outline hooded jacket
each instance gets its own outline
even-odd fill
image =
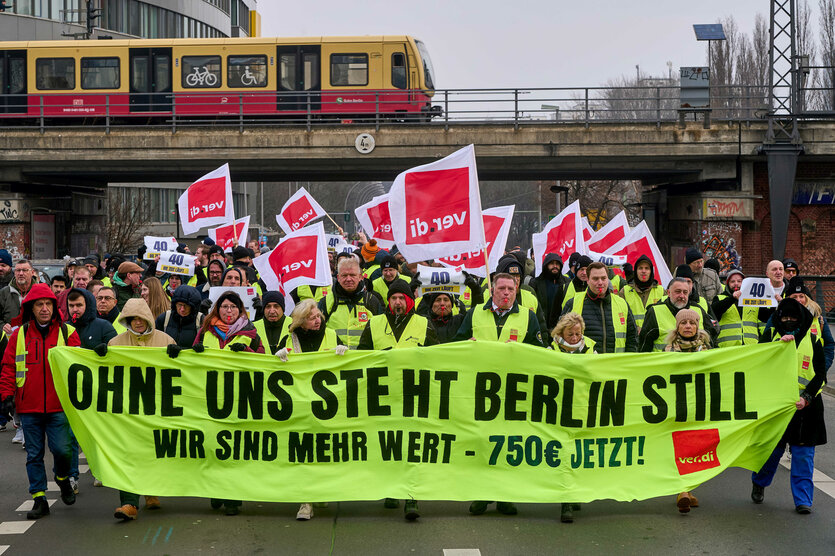
[[[659,329],[656,311],[667,310],[667,308],[674,317],[680,309],[675,307],[668,296],[665,300],[649,306],[648,305],[645,319],[638,338],[638,351],[643,352],[651,352],[657,340],[661,334],[666,335],[669,331]],[[693,310],[701,314],[702,318],[702,329],[706,331],[710,336],[713,342],[718,334],[718,323],[712,318],[710,314],[694,303],[690,299],[684,308]]]
[[[194,344],[198,329],[197,322],[201,304],[202,298],[197,288],[187,285],[181,285],[173,293],[171,299],[171,309],[157,317],[155,325],[156,329],[164,332],[172,338],[179,347],[188,348]],[[184,303],[191,308],[190,314],[182,318],[176,310],[176,303]]]
[[[0,367],[0,400],[14,394],[16,407],[18,413],[53,413],[63,411],[54,387],[51,370],[48,360],[48,350],[58,344],[59,334],[62,334],[62,325],[57,307],[57,299],[47,284],[36,284],[29,291],[22,304],[21,317],[22,325],[12,333],[2,358],[2,367]],[[26,375],[25,384],[19,389],[16,384],[16,362],[18,334],[25,333],[26,359]],[[33,315],[33,306],[36,301],[44,298],[52,300],[53,306],[52,319],[46,327],[40,327]],[[67,333],[66,346],[80,346],[80,341],[77,333],[64,324],[63,328]]]
[[[814,378],[810,380],[803,393],[811,397],[812,401],[803,410],[796,410],[783,436],[783,440],[792,445],[816,446],[827,443],[823,401],[818,392],[826,381],[825,357],[822,343],[812,337]],[[795,344],[799,345],[811,327],[813,316],[803,305],[791,298],[783,298],[767,323],[759,342],[780,341],[781,335],[794,334]],[[796,330],[784,330],[780,319],[787,312],[802,316]]]
[[[69,291],[75,291],[79,292],[84,296],[85,304],[85,311],[81,316],[74,320],[71,318],[65,319],[67,323],[75,328],[81,343],[81,347],[88,349],[92,349],[101,344],[106,344],[117,335],[115,330],[111,323],[102,318],[98,317],[96,310],[95,299],[91,292],[83,289],[73,288]]]
[[[636,261],[634,266],[636,270],[640,262],[647,262],[650,266],[650,278],[646,284],[641,284],[638,280],[637,271],[634,272],[632,278],[627,285],[631,287],[636,294],[640,297],[644,305],[646,306],[649,295],[653,288],[659,285],[654,273],[654,266],[651,259],[646,255],[641,255]]]
[[[541,272],[532,282],[530,286],[534,291],[539,302],[539,306],[544,315],[547,330],[554,329],[561,315],[564,295],[569,281],[568,277],[562,274],[563,262],[560,256],[555,253],[547,253],[544,259]],[[556,277],[546,268],[553,260],[559,264],[559,269]]]
[[[127,300],[120,314],[119,322],[127,330],[113,338],[108,345],[115,346],[163,347],[176,343],[170,336],[163,332],[155,329],[153,316],[146,302],[140,298],[133,298]],[[146,324],[146,331],[141,335],[135,334],[130,328],[130,323],[135,316],[144,320]]]

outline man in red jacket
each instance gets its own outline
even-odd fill
[[[48,350],[56,346],[80,346],[80,340],[72,327],[61,322],[56,297],[47,284],[35,284],[23,300],[20,317],[21,325],[12,334],[2,358],[0,373],[0,396],[2,413],[9,413],[16,408],[24,430],[27,458],[26,467],[30,485],[29,490],[34,499],[33,509],[27,513],[27,519],[37,519],[50,513],[46,498],[47,480],[44,462],[44,440],[45,436],[54,460],[55,480],[60,489],[62,501],[69,506],[76,501],[69,479],[71,445],[69,425],[55,390],[48,360]]]

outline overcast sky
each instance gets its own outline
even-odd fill
[[[756,13],[768,17],[770,0],[585,0],[425,0],[417,2],[397,2],[390,0],[314,0],[306,2],[259,0],[258,9],[262,15],[262,36],[412,35],[424,41],[429,49],[435,68],[437,88],[558,87],[596,86],[621,75],[635,75],[635,65],[639,65],[643,76],[667,76],[667,61],[671,61],[674,73],[679,66],[702,65],[706,59],[706,43],[696,41],[692,27],[693,23],[711,23],[732,14],[743,31],[750,32]]]

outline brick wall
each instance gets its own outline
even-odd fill
[[[835,273],[835,205],[792,205],[785,256],[797,260],[802,274],[826,275]],[[754,193],[764,198],[755,200],[755,223],[743,223],[741,253],[743,271],[753,274],[763,274],[766,266],[772,255],[771,226],[767,165],[763,162],[754,165]],[[832,179],[835,175],[835,163],[804,163],[801,157],[797,172],[797,179]]]

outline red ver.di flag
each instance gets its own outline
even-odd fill
[[[485,240],[476,163],[473,145],[469,145],[438,161],[410,169],[397,176],[389,193],[389,209],[395,243],[406,260],[417,261],[439,258],[484,249]]]
[[[246,245],[248,238],[248,230],[251,216],[247,216],[239,219],[232,224],[222,226],[208,230],[208,235],[215,243],[223,248],[225,252],[229,253],[233,250],[235,240],[240,245]]]
[[[586,252],[605,253],[609,253],[611,247],[623,239],[629,234],[630,230],[625,212],[623,210],[602,228],[593,234],[591,238],[586,241]]]
[[[287,235],[302,228],[316,219],[327,216],[327,213],[302,186],[285,204],[276,218],[278,224]]]
[[[234,221],[234,211],[232,199],[232,191],[228,163],[205,175],[191,185],[178,199],[178,205],[181,224],[184,236],[198,232],[201,228],[229,224]]]
[[[322,222],[290,234],[283,238],[272,251],[253,259],[254,266],[270,291],[279,291],[283,287],[284,291],[289,292],[301,285],[329,286],[333,282],[328,259],[327,242]]]
[[[542,272],[542,263],[546,254],[555,253],[559,255],[565,263],[573,252],[583,253],[585,249],[585,241],[583,235],[583,227],[579,201],[575,201],[549,222],[543,231],[532,236],[535,266],[535,277]],[[564,269],[568,270],[568,265],[564,263]]]
[[[490,272],[495,272],[498,262],[504,253],[514,211],[515,205],[485,209],[482,214],[486,240]],[[481,277],[486,277],[487,271],[484,256],[484,249],[438,259],[441,264],[450,268],[461,267],[469,273]]]
[[[368,238],[372,238],[377,240],[377,245],[384,249],[390,249],[395,243],[393,234],[389,209],[389,194],[374,197],[370,202],[369,202],[355,209],[355,214],[358,220],[365,232]]]
[[[608,250],[617,255],[625,255],[628,263],[634,266],[637,260],[642,254],[650,258],[654,268],[655,276],[661,286],[667,288],[672,279],[672,275],[645,221],[641,221],[626,237]]]

